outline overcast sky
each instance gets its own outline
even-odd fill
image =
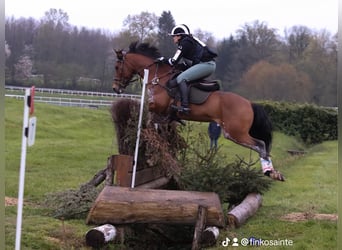
[[[69,15],[69,23],[72,25],[103,29],[112,32],[119,32],[123,27],[123,21],[129,15],[137,15],[144,11],[150,12],[160,16],[163,11],[170,11],[175,20],[176,24],[181,23],[187,24],[192,31],[198,29],[212,33],[215,38],[220,39],[234,35],[239,28],[247,23],[251,23],[256,20],[266,23],[269,28],[275,28],[279,30],[278,34],[283,35],[284,28],[289,28],[295,25],[304,25],[311,29],[316,30],[326,29],[333,34],[337,33],[338,21],[338,0],[229,0],[194,1],[190,0],[88,0],[5,0],[5,17],[13,16],[17,18],[22,17],[33,17],[38,20],[43,17],[45,12],[52,8],[61,9]]]

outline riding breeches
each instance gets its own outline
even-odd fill
[[[201,62],[193,66],[192,66],[177,76],[177,83],[179,83],[185,80],[188,82],[199,79],[207,77],[214,73],[216,68],[216,64],[215,61],[209,61],[207,62]]]

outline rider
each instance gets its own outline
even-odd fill
[[[181,24],[174,27],[169,35],[173,37],[173,42],[177,45],[177,49],[173,57],[168,59],[162,58],[160,60],[172,66],[176,65],[182,58],[187,65],[189,65],[187,69],[177,76],[176,80],[181,94],[181,107],[177,110],[187,115],[190,111],[189,107],[188,92],[188,88],[187,84],[188,82],[196,80],[210,76],[214,72],[216,68],[216,64],[213,58],[218,55],[212,51],[201,41],[197,38],[191,35],[189,28],[185,24]]]

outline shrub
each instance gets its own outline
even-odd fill
[[[239,203],[250,193],[258,193],[262,194],[270,188],[271,180],[263,175],[259,168],[254,167],[255,163],[250,162],[248,163],[242,159],[238,159],[234,162],[228,163],[222,160],[222,156],[218,154],[220,149],[216,150],[208,150],[207,146],[203,147],[204,135],[200,133],[198,136],[192,136],[185,134],[185,137],[188,138],[187,143],[186,153],[182,154],[181,165],[183,166],[179,180],[180,189],[207,192],[214,192],[218,194],[222,203],[227,202],[231,206]],[[187,132],[193,130],[188,125]]]
[[[331,108],[320,107],[312,104],[297,104],[282,102],[264,102],[259,104],[264,105],[265,111],[269,114],[275,130],[278,130],[288,135],[298,136],[305,144],[315,144],[320,143],[326,140],[337,140],[337,111]]]

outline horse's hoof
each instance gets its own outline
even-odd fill
[[[285,179],[283,175],[278,171],[276,170],[272,170],[269,175],[272,179],[281,181],[285,181]]]

